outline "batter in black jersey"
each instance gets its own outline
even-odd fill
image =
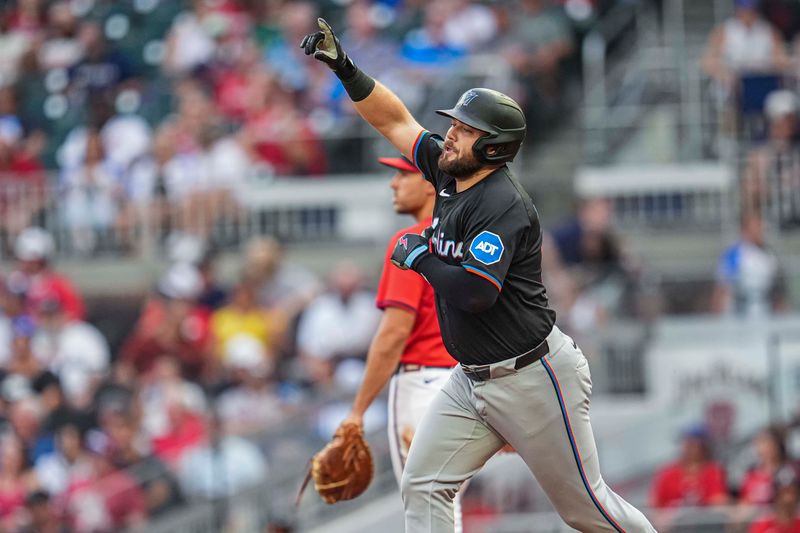
[[[491,283],[500,293],[493,305],[484,311],[473,313],[460,308],[438,294],[436,298],[437,309],[444,342],[449,352],[459,361],[466,364],[487,364],[525,353],[540,345],[552,329],[556,314],[549,308],[541,274],[541,251],[542,235],[538,215],[530,198],[504,164],[477,184],[461,192],[456,191],[456,179],[440,170],[438,164],[444,140],[424,130],[412,149],[416,164],[437,190],[431,250],[442,262],[459,266]]]
[[[326,63],[340,79],[359,114],[416,165],[437,189],[433,227],[421,234],[407,233],[398,239],[390,260],[399,268],[412,269],[425,277],[433,288],[445,346],[459,362],[424,415],[411,442],[401,482],[406,533],[453,533],[454,527],[453,499],[463,484],[479,470],[488,459],[509,443],[532,471],[560,515],[572,528],[585,533],[655,533],[645,516],[610,489],[602,479],[589,416],[591,377],[587,360],[572,339],[554,326],[555,314],[549,307],[541,276],[541,231],[535,207],[505,166],[515,158],[527,132],[523,111],[513,99],[495,90],[476,88],[463,94],[454,108],[438,112],[452,119],[444,139],[424,130],[394,93],[359,70],[343,50],[329,25],[319,18],[320,31],[306,36],[301,44],[306,54]]]

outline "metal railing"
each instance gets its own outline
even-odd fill
[[[391,192],[384,177],[350,175],[332,179],[290,178],[270,180],[250,179],[236,186],[196,190],[179,199],[157,198],[139,203],[123,198],[111,191],[68,191],[46,184],[29,185],[7,180],[0,183],[0,257],[11,258],[15,237],[25,228],[32,225],[43,227],[54,236],[56,258],[109,256],[122,257],[154,257],[160,255],[171,234],[189,234],[211,242],[221,249],[237,247],[253,236],[271,235],[281,240],[304,243],[317,243],[325,241],[352,242],[378,242],[392,231],[394,216],[389,206]],[[91,216],[102,208],[105,212],[102,219]]]

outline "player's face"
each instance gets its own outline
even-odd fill
[[[456,178],[467,178],[482,168],[484,166],[475,158],[472,148],[474,144],[485,132],[473,128],[453,118],[445,139],[444,148],[438,160],[439,168],[444,172]]]
[[[429,182],[424,179],[421,173],[416,173],[399,170],[390,181],[390,186],[393,191],[393,209],[399,214],[414,214],[425,205],[428,195],[432,193],[433,189]]]

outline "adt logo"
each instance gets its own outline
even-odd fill
[[[488,231],[484,231],[474,238],[470,246],[470,251],[475,258],[482,263],[489,265],[496,263],[501,259],[504,248],[502,241],[498,235]]]

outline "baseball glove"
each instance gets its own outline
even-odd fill
[[[298,502],[310,478],[314,480],[315,489],[326,503],[331,504],[341,501],[355,498],[364,492],[371,482],[374,470],[372,456],[370,448],[364,437],[362,428],[356,423],[344,423],[337,429],[331,442],[311,458],[311,466],[298,495]]]

